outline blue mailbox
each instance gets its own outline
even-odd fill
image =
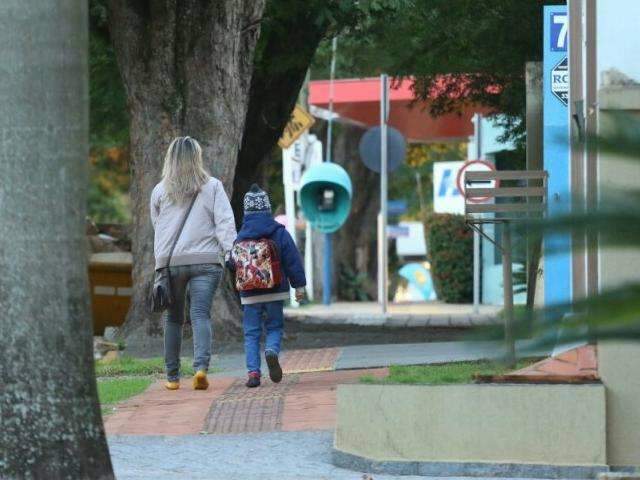
[[[300,205],[305,216],[313,228],[323,233],[331,233],[336,231],[346,220],[350,212],[352,193],[352,185],[349,175],[341,166],[334,163],[325,162],[311,167],[304,174],[301,179],[300,196]]]

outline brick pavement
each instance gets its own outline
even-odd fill
[[[386,368],[363,370],[350,370],[332,371],[341,349],[331,348],[289,352],[283,355],[283,369],[287,372],[306,372],[302,373],[285,373],[282,383],[274,384],[264,375],[260,388],[248,389],[244,386],[245,378],[210,377],[211,387],[206,391],[193,391],[188,378],[183,379],[182,388],[176,391],[169,391],[163,388],[163,381],[156,382],[145,392],[117,406],[115,412],[105,417],[105,425],[108,435],[185,435],[202,433],[217,434],[251,433],[277,431],[324,430],[335,429],[336,415],[336,390],[338,384],[358,381],[359,377],[366,374],[384,377],[388,372]]]
[[[105,417],[105,427],[108,435],[128,434],[135,435],[177,435],[196,434],[202,431],[211,403],[220,396],[234,383],[235,379],[231,378],[222,378],[210,379],[211,385],[207,391],[192,390],[189,377],[182,380],[182,388],[175,391],[169,391],[164,388],[164,380],[154,383],[142,394],[134,397],[118,405],[115,412]]]
[[[597,354],[596,346],[590,345],[585,345],[570,350],[556,356],[552,356],[519,370],[507,374],[478,378],[483,381],[506,383],[516,382],[521,383],[586,383],[599,381]]]

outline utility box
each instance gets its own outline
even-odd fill
[[[91,293],[94,335],[102,335],[106,327],[110,326],[117,327],[123,324],[131,303],[132,287],[131,271],[132,267],[132,256],[130,252],[112,252],[108,253],[96,253],[91,255],[89,266],[89,277]]]

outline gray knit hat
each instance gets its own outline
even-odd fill
[[[271,213],[271,206],[269,198],[266,192],[261,189],[258,185],[254,183],[244,197],[244,214],[257,213]]]

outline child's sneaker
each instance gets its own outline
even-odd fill
[[[250,372],[248,375],[248,379],[245,385],[249,388],[254,388],[260,386],[260,374],[256,372]]]
[[[270,379],[275,383],[278,383],[282,380],[283,374],[279,361],[278,356],[275,352],[271,351],[266,351],[265,356],[266,362],[268,366]]]

